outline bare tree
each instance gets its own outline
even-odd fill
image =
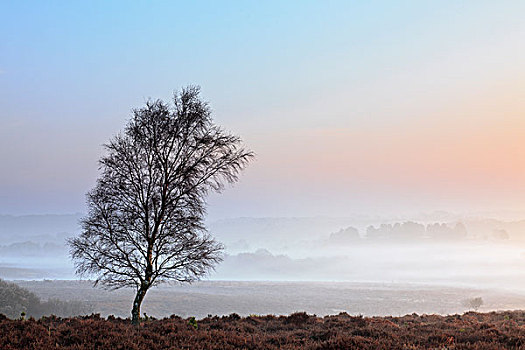
[[[212,123],[209,106],[199,98],[199,87],[188,87],[175,94],[173,106],[161,101],[148,102],[145,107],[133,111],[133,116],[123,131],[115,137],[105,146],[108,153],[99,160],[101,173],[94,188],[87,194],[88,214],[81,220],[82,232],[79,237],[69,240],[70,252],[75,264],[77,274],[95,277],[95,283],[110,289],[132,287],[137,290],[132,309],[132,322],[139,323],[141,304],[149,288],[165,281],[191,282],[210,271],[221,258],[221,246],[207,232],[203,222],[206,209],[206,196],[211,191],[221,191],[227,183],[234,183],[253,156],[252,152],[243,148],[239,137],[227,133]]]
[[[465,301],[465,306],[466,306],[471,309],[474,309],[475,311],[479,311],[478,310],[484,303],[483,299],[480,297],[474,297],[476,298],[472,298]]]

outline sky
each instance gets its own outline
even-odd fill
[[[173,92],[189,84],[201,85],[203,98],[210,102],[215,122],[239,136],[258,155],[236,185],[209,199],[210,218],[249,216],[302,216],[399,215],[438,210],[469,212],[484,210],[525,210],[525,2],[519,1],[176,1],[45,1],[2,1],[0,5],[0,214],[32,214],[85,212],[85,194],[95,183],[103,145],[125,125],[133,108],[141,107],[149,98],[169,100]]]

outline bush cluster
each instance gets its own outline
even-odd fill
[[[57,299],[51,299],[43,301],[35,294],[19,286],[14,283],[10,283],[0,279],[0,313],[10,318],[17,318],[24,314],[24,317],[32,317],[39,318],[43,316],[52,314],[64,317],[93,313],[93,307],[85,302],[77,301],[65,301]]]
[[[165,349],[169,348],[188,349],[397,349],[516,349],[525,347],[525,311],[483,313],[470,312],[462,315],[445,316],[413,314],[401,317],[378,317],[368,318],[352,316],[345,313],[321,318],[303,313],[296,313],[289,316],[259,316],[242,318],[235,314],[221,317],[213,316],[198,321],[198,327],[193,327],[191,318],[183,319],[177,316],[144,322],[137,326],[132,325],[129,319],[110,317],[106,320],[98,315],[72,318],[46,317],[37,320],[11,320],[0,316],[0,349],[45,349],[58,347],[64,349]]]

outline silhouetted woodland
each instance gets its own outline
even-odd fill
[[[353,243],[361,239],[365,239],[371,241],[380,240],[401,241],[460,241],[469,238],[482,239],[505,240],[509,239],[508,231],[502,228],[498,228],[478,230],[484,233],[481,235],[469,236],[466,226],[462,222],[450,223],[431,223],[425,224],[409,221],[403,222],[381,224],[377,226],[369,225],[362,237],[356,228],[349,226],[331,234],[328,240],[329,244],[340,244]]]
[[[408,222],[389,224],[383,224],[378,227],[370,226],[367,229],[366,237],[370,239],[392,239],[396,240],[411,239],[422,239],[426,238],[434,240],[459,240],[467,237],[467,231],[464,225],[460,222],[456,223],[452,225],[444,223],[434,223],[425,225],[420,223],[412,222],[408,221]]]

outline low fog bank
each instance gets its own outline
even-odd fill
[[[0,234],[3,244],[7,244],[27,241],[31,241],[37,243],[51,243],[63,245],[63,240],[79,231],[79,221],[83,215],[75,214],[53,215],[47,215],[25,215],[21,216],[5,215],[0,215]]]
[[[218,267],[213,279],[236,280],[292,280],[398,282],[421,283],[512,290],[518,292],[525,292],[525,282],[522,275],[525,270],[525,220],[505,221],[483,218],[453,218],[448,222],[436,222],[431,215],[419,217],[419,221],[376,221],[368,218],[350,219],[351,224],[344,224],[344,219],[319,218],[315,226],[312,218],[264,219],[243,219],[220,222],[210,226],[212,230],[227,246],[226,260]],[[446,215],[439,213],[442,220]]]
[[[209,277],[214,280],[335,281],[405,283],[420,283],[475,288],[495,288],[518,292],[525,291],[525,281],[522,273],[525,269],[525,220],[506,221],[481,217],[461,217],[443,213],[433,215],[422,215],[410,219],[366,217],[338,218],[243,218],[222,220],[209,223],[209,231],[226,246],[225,259]],[[0,248],[0,278],[12,280],[63,279],[76,279],[64,239],[78,234],[78,215],[0,216],[0,233],[3,239]]]
[[[240,253],[264,248],[274,253],[281,253],[296,257],[310,256],[319,252],[320,247],[325,255],[327,251],[332,255],[341,246],[381,245],[386,244],[401,244],[409,246],[443,243],[452,246],[461,243],[481,242],[490,243],[498,243],[510,241],[525,248],[525,220],[512,221],[478,218],[465,218],[447,222],[428,220],[424,221],[406,220],[401,221],[357,218],[340,219],[316,218],[241,218],[216,222],[209,225],[211,231],[219,240],[225,244],[229,253]]]
[[[525,258],[521,249],[510,244],[464,243],[452,246],[445,244],[420,244],[416,245],[386,244],[363,245],[337,248],[336,255],[324,255],[322,247],[310,257],[293,258],[285,254],[273,254],[264,248],[253,252],[228,255],[223,263],[218,266],[214,279],[299,281],[303,280],[326,281],[361,281],[366,282],[417,283],[486,288],[496,288],[521,292],[525,292],[525,282],[522,275],[525,270]]]

